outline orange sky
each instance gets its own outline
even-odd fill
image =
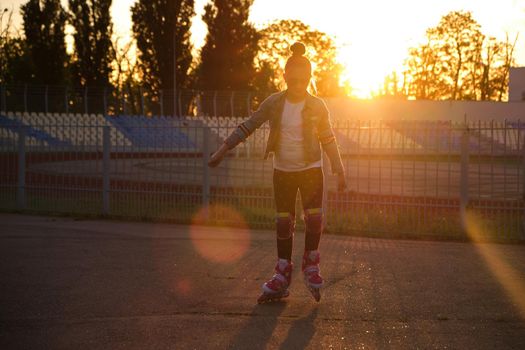
[[[255,0],[251,10],[250,20],[258,27],[277,19],[299,19],[314,28],[334,36],[340,50],[340,60],[347,67],[345,75],[354,88],[354,95],[367,98],[382,82],[385,75],[400,68],[409,47],[414,46],[423,38],[426,29],[437,25],[441,17],[451,11],[458,10],[472,11],[474,17],[481,25],[484,34],[503,40],[507,31],[513,39],[520,32],[515,58],[518,65],[525,66],[525,0],[442,0],[438,1],[422,0],[370,0],[357,2],[345,0]],[[112,8],[116,34],[128,39],[131,22],[129,9],[135,0],[114,0]],[[192,28],[195,47],[201,47],[206,33],[206,27],[200,19],[203,7],[207,0],[195,0],[197,15]],[[3,0],[2,5],[6,7],[17,7],[26,0]]]

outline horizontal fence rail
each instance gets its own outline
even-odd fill
[[[26,113],[59,113],[72,114],[76,113],[89,114],[118,115],[136,115],[151,116],[155,115],[170,116],[204,115],[209,116],[227,116],[231,117],[249,115],[257,101],[256,95],[249,91],[201,91],[184,89],[176,90],[157,90],[153,93],[141,87],[115,89],[111,87],[84,87],[21,85],[0,85],[0,111],[8,111]]]
[[[266,124],[228,154],[219,167],[211,169],[206,166],[210,155],[244,118],[238,117],[211,118],[202,116],[158,117],[93,114],[0,112],[0,207],[5,210],[22,210],[164,220],[183,223],[215,223],[273,229],[275,212],[272,186],[273,160],[262,160],[269,129]],[[469,221],[482,226],[484,238],[502,240],[524,240],[525,149],[524,145],[525,127],[521,122],[472,122],[468,123],[409,121],[339,121],[332,124],[340,147],[350,191],[342,193],[336,191],[335,178],[330,174],[329,159],[323,159],[326,182],[325,191],[326,231],[331,232],[365,232],[379,236],[398,235],[434,237],[467,237]],[[296,210],[301,211],[300,196]]]

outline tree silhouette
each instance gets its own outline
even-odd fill
[[[213,0],[206,5],[203,20],[207,24],[208,30],[204,45],[201,50],[201,61],[197,71],[199,88],[207,90],[245,90],[250,89],[255,75],[254,60],[257,50],[258,34],[253,25],[248,22],[249,10],[254,0]]]
[[[111,39],[112,31],[112,24],[109,10],[111,6],[112,0],[69,0],[69,21],[75,31],[73,35],[75,50],[73,58],[73,74],[75,83],[83,85],[100,87],[110,85],[110,75],[112,71],[111,65],[114,58]]]
[[[67,79],[67,75],[66,71],[69,60],[66,50],[65,37],[65,26],[67,17],[66,13],[59,0],[30,0],[20,7],[23,20],[23,27],[25,35],[25,43],[31,63],[32,69],[32,77],[31,82],[40,84],[59,85],[64,85]]]
[[[137,44],[139,65],[143,85],[145,89],[145,94],[158,101],[160,89],[166,92],[172,91],[174,84],[174,54],[176,57],[176,89],[187,88],[191,85],[188,76],[190,66],[192,62],[192,45],[190,41],[190,34],[191,20],[194,15],[194,0],[140,0],[132,6],[133,34]],[[170,103],[166,103],[165,111],[169,114],[173,107],[172,99]],[[171,92],[165,95],[165,102],[170,102],[169,98],[173,96]],[[174,46],[174,30],[175,32],[175,49]]]
[[[6,9],[1,9],[0,16],[0,84],[5,85],[31,81],[32,69],[29,55],[27,53],[26,42],[18,33],[14,33],[14,29],[12,17],[13,11]]]

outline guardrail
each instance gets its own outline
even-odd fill
[[[224,118],[148,118],[93,116],[79,118],[53,115],[12,114],[0,116],[0,207],[6,210],[98,215],[191,223],[204,222],[265,228],[273,228],[272,160],[261,160],[269,128],[264,126],[231,153],[218,168],[211,169],[206,166],[209,156],[235,127],[240,119]],[[358,231],[382,237],[392,235],[465,237],[469,216],[483,223],[488,239],[524,240],[525,151],[524,142],[525,129],[521,123],[494,122],[489,123],[415,122],[371,122],[347,121],[333,124],[340,146],[350,191],[342,194],[335,191],[335,179],[330,175],[328,159],[324,159],[326,179],[325,200],[327,231],[336,232]],[[296,211],[301,211],[299,198]]]

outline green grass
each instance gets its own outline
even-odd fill
[[[0,195],[0,211],[72,216],[80,218],[105,218],[186,224],[192,223],[222,226],[247,226],[253,229],[274,229],[273,198],[253,199],[235,195],[224,198],[211,198],[207,220],[202,214],[201,195],[190,195],[184,196],[166,193],[110,193],[110,215],[102,215],[102,196],[100,191],[58,190],[27,190],[27,206],[23,211],[16,208],[16,189],[3,189]],[[326,232],[334,234],[387,238],[427,239],[468,241],[470,239],[463,228],[458,211],[454,208],[438,208],[426,209],[418,205],[408,206],[361,204],[350,203],[344,208],[328,208],[326,215]],[[471,212],[476,214],[483,223],[484,232],[478,239],[494,242],[525,242],[524,231],[523,213],[517,210],[511,213],[502,211],[487,214],[473,209]],[[298,214],[296,230],[300,231],[304,230],[304,224]]]
[[[461,155],[457,154],[409,154],[360,154],[344,155],[341,157],[345,160],[366,161],[388,161],[401,162],[432,163],[461,164]],[[523,157],[519,155],[484,155],[473,152],[469,154],[469,162],[470,166],[475,166],[479,164],[488,164],[513,167],[518,168],[523,168]]]

